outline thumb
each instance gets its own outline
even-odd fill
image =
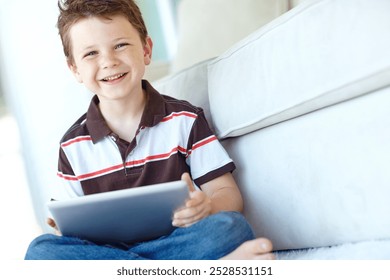
[[[189,188],[190,192],[194,192],[195,191],[195,187],[194,186],[191,178],[188,172],[182,174],[181,179],[182,180],[186,182]]]

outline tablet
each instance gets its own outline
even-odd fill
[[[172,220],[173,212],[178,208],[184,205],[185,201],[189,196],[189,192],[187,184],[183,181],[170,182],[128,189],[114,191],[88,195],[61,201],[50,201],[48,204],[49,209],[53,216],[58,228],[64,236],[73,236],[100,243],[113,243],[122,242],[131,243],[145,241],[153,239],[169,234],[173,231]]]

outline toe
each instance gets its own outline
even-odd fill
[[[256,241],[261,245],[257,247],[260,250],[259,253],[268,253],[272,251],[273,245],[272,247],[272,242],[268,239],[264,238],[260,238],[255,240]]]

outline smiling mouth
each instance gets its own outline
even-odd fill
[[[111,76],[101,79],[101,81],[106,82],[110,82],[121,79],[123,77],[128,73],[122,73],[120,74],[119,74]]]

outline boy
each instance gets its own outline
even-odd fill
[[[191,176],[202,191],[192,191],[184,207],[174,213],[172,223],[176,228],[172,234],[155,240],[134,244],[98,244],[76,238],[46,234],[39,237],[32,242],[26,254],[26,259],[240,259],[273,259],[271,241],[262,238],[254,239],[250,226],[239,212],[242,210],[242,198],[231,173],[235,166],[209,128],[202,110],[186,102],[160,95],[143,77],[146,65],[150,65],[153,45],[148,34],[139,9],[132,0],[66,0],[59,3],[60,13],[57,23],[68,65],[78,82],[83,83],[94,95],[88,110],[66,133],[61,141],[58,176],[67,183],[67,191],[74,196],[84,195],[182,179],[187,181],[189,188],[193,189]],[[48,223],[55,228],[55,221],[49,219]]]

